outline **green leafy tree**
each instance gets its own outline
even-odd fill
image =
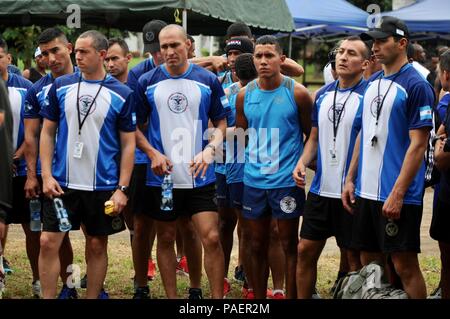
[[[24,69],[31,67],[33,60],[35,50],[37,46],[37,37],[45,29],[39,26],[33,25],[32,26],[22,27],[7,27],[2,34],[2,37],[8,42],[9,50],[14,59],[23,61]],[[88,30],[94,29],[104,34],[107,38],[118,37],[128,37],[128,31],[123,31],[116,29],[102,27],[98,27],[91,25],[85,25],[81,28],[78,29],[60,25],[59,27],[66,35],[70,42],[74,43],[80,34]]]
[[[9,51],[14,58],[22,60],[25,68],[29,68],[31,65],[34,53],[36,46],[35,40],[41,32],[41,28],[38,26],[32,25],[34,26],[20,27],[7,27],[1,36],[7,41],[9,47]]]

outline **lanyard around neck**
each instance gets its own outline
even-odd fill
[[[79,103],[80,93],[80,89],[82,78],[81,71],[78,83],[77,94],[77,98],[76,102],[78,119],[79,129],[79,135],[81,135],[81,131],[84,124],[97,98],[104,84],[107,74],[105,74],[105,76],[101,82],[98,90],[90,105],[89,106],[83,119],[81,119],[81,113]]]

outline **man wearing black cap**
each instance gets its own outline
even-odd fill
[[[395,270],[401,278],[404,289],[410,298],[426,298],[426,287],[419,265],[417,255],[420,251],[420,227],[423,205],[424,174],[425,170],[423,158],[427,145],[429,132],[432,127],[432,107],[434,100],[434,94],[432,88],[408,62],[407,49],[409,34],[408,29],[404,22],[392,17],[383,17],[376,28],[361,35],[362,40],[374,39],[372,52],[382,65],[383,70],[373,75],[369,80],[369,84],[364,96],[361,133],[356,144],[351,164],[342,196],[345,208],[349,211],[353,211],[356,203],[352,244],[357,249],[361,249],[361,261],[364,266],[374,260],[383,260],[382,253],[391,255]],[[355,193],[356,168],[358,170]],[[357,197],[355,202],[354,192]]]

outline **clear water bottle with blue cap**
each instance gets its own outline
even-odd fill
[[[34,232],[38,232],[41,231],[41,208],[42,210],[41,201],[37,198],[35,198],[30,200],[29,204],[30,216],[30,230]]]
[[[70,230],[71,230],[72,226],[69,220],[67,211],[64,206],[62,199],[58,198],[54,198],[53,202],[57,217],[59,225],[59,230],[62,232],[66,232]]]
[[[161,192],[161,196],[162,194],[160,209],[164,211],[172,211],[173,209],[173,182],[171,174],[165,174],[161,187],[162,191]]]

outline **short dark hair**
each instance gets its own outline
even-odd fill
[[[356,35],[351,35],[353,36],[349,36],[343,40],[346,41],[361,41],[364,45],[363,59],[369,60],[372,54],[371,48],[369,47],[368,43],[362,40],[360,36]]]
[[[93,41],[93,47],[97,50],[95,51],[107,50],[108,48],[108,41],[106,37],[101,33],[96,30],[88,30],[80,35],[79,38],[91,38]]]
[[[408,43],[407,50],[407,55],[408,59],[413,59],[415,54],[415,48],[413,44],[412,43]]]
[[[275,36],[269,35],[263,35],[256,40],[255,49],[256,47],[256,45],[274,45],[276,50],[279,54],[283,54],[283,51],[278,40]]]
[[[227,30],[226,34],[226,38],[228,39],[233,37],[242,36],[247,36],[250,38],[254,37],[253,36],[251,30],[244,22],[235,22],[230,25]]]
[[[125,40],[117,37],[118,38],[112,38],[108,39],[108,48],[109,48],[115,44],[118,44],[121,48],[125,56],[126,55],[130,52],[130,51],[128,46]]]
[[[8,47],[7,43],[4,39],[0,38],[0,48],[2,48],[6,54],[8,51]]]
[[[195,39],[190,35],[188,33],[187,38],[192,42],[190,43],[195,43]]]
[[[236,58],[235,63],[235,69],[237,77],[241,80],[247,81],[255,79],[258,76],[256,68],[254,64],[253,55],[250,53],[242,53]]]
[[[445,52],[440,55],[440,59],[439,66],[441,71],[446,70],[444,71],[450,72],[450,49],[447,49]]]
[[[52,28],[48,28],[46,29],[38,36],[37,40],[38,44],[45,44],[50,42],[57,38],[61,39],[63,42],[67,43],[68,41],[66,36],[62,30],[56,27]]]

